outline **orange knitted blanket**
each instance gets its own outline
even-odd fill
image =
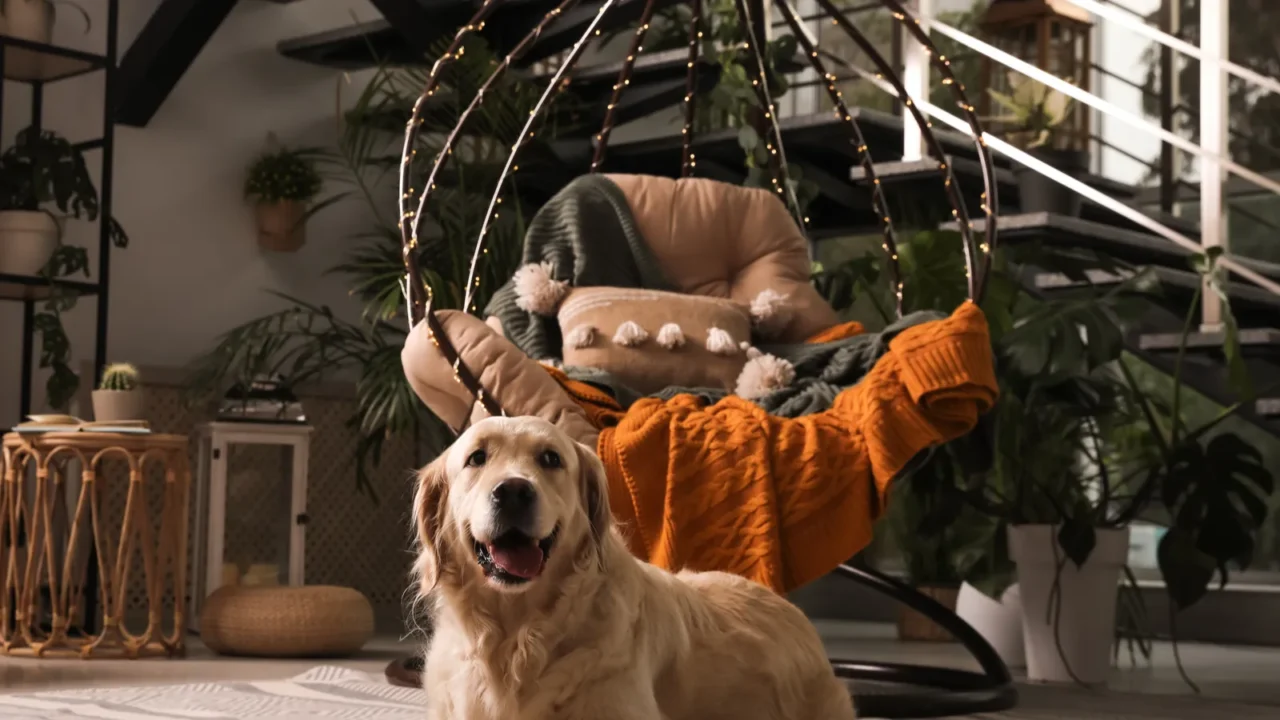
[[[997,392],[986,320],[975,304],[965,303],[948,318],[908,328],[891,341],[887,352],[858,384],[841,393],[828,411],[791,419],[772,416],[751,402],[731,396],[709,407],[690,394],[666,401],[646,397],[623,412],[610,396],[589,385],[552,373],[602,430],[596,447],[608,471],[612,509],[636,556],[667,569],[721,570],[745,576],[783,593],[826,574],[867,545],[890,483],[919,452],[967,433],[994,402]]]

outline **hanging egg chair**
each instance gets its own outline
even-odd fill
[[[419,246],[419,226],[445,164],[487,91],[576,0],[562,0],[505,56],[463,110],[436,157],[420,164],[414,149],[425,105],[440,86],[441,70],[462,53],[467,36],[481,29],[501,0],[486,0],[433,67],[406,130],[399,185],[406,299],[412,329],[402,355],[409,382],[425,404],[457,432],[484,415],[540,415],[598,451],[609,472],[611,505],[623,524],[633,528],[632,552],[658,566],[735,571],[784,592],[832,571],[892,597],[946,629],[976,658],[982,672],[833,660],[837,674],[854,681],[860,715],[880,717],[930,717],[1000,711],[1017,703],[1009,672],[993,649],[954,613],[899,581],[846,561],[865,546],[894,479],[926,450],[968,432],[994,401],[996,388],[981,300],[995,242],[997,201],[992,161],[965,90],[914,18],[895,0],[880,3],[923,45],[970,127],[983,173],[985,236],[977,240],[952,169],[940,160],[937,173],[962,239],[969,300],[948,317],[903,317],[903,288],[893,224],[871,153],[818,48],[789,0],[773,0],[850,134],[878,216],[899,320],[882,334],[867,334],[855,323],[843,323],[810,284],[809,245],[769,87],[763,43],[764,6],[745,0],[734,2],[769,162],[770,188],[752,189],[698,177],[694,142],[703,18],[703,0],[687,0],[691,15],[679,179],[603,173],[616,107],[627,88],[658,0],[605,0],[550,79],[507,156],[471,256],[462,311],[433,308],[428,263]],[[525,238],[523,264],[478,317],[473,302],[491,223],[499,214],[503,185],[555,96],[566,88],[587,44],[610,13],[643,8],[594,145],[588,174],[572,182],[534,216]],[[930,124],[888,62],[831,0],[816,0],[835,26],[864,52],[896,93],[933,157],[946,158]]]

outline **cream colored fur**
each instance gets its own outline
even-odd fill
[[[604,467],[589,448],[574,442],[546,421],[533,418],[490,418],[474,424],[447,452],[421,472],[415,507],[421,549],[416,567],[422,595],[432,601],[435,629],[427,653],[425,679],[429,720],[850,720],[855,716],[846,686],[834,676],[814,628],[797,608],[764,587],[737,576],[716,572],[671,574],[631,556],[610,517]],[[513,588],[486,579],[476,560],[472,540],[486,532],[487,497],[497,483],[516,476],[534,483],[540,508],[536,524],[544,537],[559,528],[541,576]],[[563,457],[563,467],[548,471],[536,458],[548,449]],[[478,448],[486,449],[488,460],[482,468],[466,467],[466,459]]]

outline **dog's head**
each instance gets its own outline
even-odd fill
[[[597,552],[610,522],[604,466],[590,449],[568,437],[551,423],[532,417],[514,418],[488,418],[473,425],[451,447],[421,472],[414,506],[420,546],[418,572],[424,594],[439,585],[459,585],[477,579],[502,592],[523,592],[557,566],[570,568],[576,552]]]

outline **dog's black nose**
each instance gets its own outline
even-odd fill
[[[518,478],[512,478],[504,481],[495,487],[491,495],[493,506],[496,513],[502,518],[513,524],[518,524],[527,519],[529,512],[533,509],[537,498],[535,489],[529,481]]]

